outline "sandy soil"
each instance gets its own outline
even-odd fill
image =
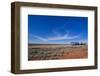
[[[77,50],[75,51],[67,52],[63,54],[64,55],[58,58],[63,59],[69,59],[82,58],[87,58],[88,57],[87,52],[87,50],[81,51]]]

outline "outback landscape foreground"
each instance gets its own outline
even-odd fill
[[[28,48],[28,60],[49,60],[64,59],[75,59],[84,58],[88,58],[88,50],[87,45],[73,45],[59,44],[32,44],[30,45],[29,43]]]

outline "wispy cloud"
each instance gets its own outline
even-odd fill
[[[42,41],[49,41],[47,39],[33,34],[30,34],[31,37],[38,39]]]
[[[71,36],[67,33],[63,35],[60,34],[62,33],[55,32],[55,34],[54,32],[55,36],[47,37],[46,38],[39,36],[31,34],[30,34],[33,39],[35,38],[44,42],[52,41],[56,40],[54,41],[59,40],[68,40],[75,39],[79,37],[79,35],[73,36]]]
[[[48,37],[48,40],[64,40],[75,39],[79,37],[79,35],[74,36],[70,36],[67,34],[62,35],[64,36],[60,36]]]

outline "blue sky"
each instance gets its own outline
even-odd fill
[[[67,44],[71,42],[86,42],[87,44],[88,38],[88,18],[86,17],[75,17],[71,16],[73,17],[69,16],[55,16],[39,15],[28,15],[28,43],[44,44]]]

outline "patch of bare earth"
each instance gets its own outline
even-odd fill
[[[81,50],[76,50],[74,51],[66,52],[60,57],[58,58],[63,59],[69,59],[82,58],[87,58],[88,57],[87,52],[87,50],[79,51]]]

